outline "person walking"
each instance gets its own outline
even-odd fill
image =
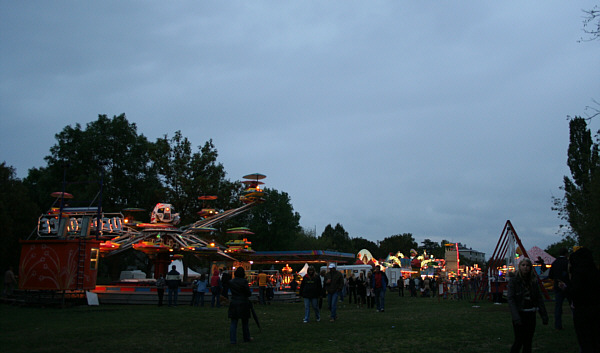
[[[344,284],[344,280],[341,272],[337,271],[335,263],[330,263],[328,267],[329,269],[325,276],[325,285],[327,293],[328,305],[331,312],[330,318],[330,322],[335,322],[337,319],[337,309],[338,299],[339,295],[343,288]]]
[[[559,250],[559,257],[555,259],[551,265],[549,273],[549,278],[553,280],[554,282],[553,288],[555,296],[554,319],[554,328],[557,330],[562,330],[563,326],[562,321],[563,305],[565,298],[571,305],[571,301],[567,298],[566,288],[570,287],[570,282],[568,266],[569,261],[567,257],[568,251],[566,247],[564,247]]]
[[[156,282],[157,291],[158,297],[158,306],[163,306],[163,299],[166,286],[166,281],[163,275],[161,274]]]
[[[173,306],[177,306],[179,287],[181,283],[181,278],[180,273],[176,270],[176,266],[173,264],[171,271],[168,272],[166,278],[166,283],[168,287],[168,305],[169,307]]]
[[[215,302],[217,308],[221,306],[220,302],[221,286],[221,281],[219,276],[219,272],[218,270],[214,270],[213,274],[210,280],[210,287],[212,296],[211,301],[211,307],[215,307]]]
[[[228,318],[231,320],[230,325],[230,344],[237,344],[237,332],[238,320],[241,320],[242,324],[243,342],[250,342],[254,339],[250,336],[249,325],[249,321],[251,314],[251,304],[249,298],[251,294],[248,281],[245,278],[245,271],[243,267],[237,267],[234,273],[234,278],[229,281],[229,288],[231,292],[231,299],[228,310]]]
[[[372,278],[371,283],[371,287],[373,288],[376,306],[377,308],[377,312],[384,312],[385,306],[385,294],[387,286],[388,279],[385,273],[381,271],[380,266],[376,266]]]
[[[315,269],[313,266],[309,266],[307,273],[303,278],[301,283],[299,292],[301,297],[304,299],[305,312],[304,316],[303,323],[308,323],[310,314],[310,308],[312,305],[315,315],[316,321],[319,322],[321,320],[320,315],[320,311],[318,305],[318,300],[321,295],[322,290],[320,277],[315,273]]]
[[[539,312],[544,325],[548,325],[548,317],[536,275],[533,274],[532,263],[529,258],[523,258],[518,265],[518,269],[514,275],[509,279],[508,288],[508,302],[511,314],[515,339],[510,351],[511,353],[526,352],[531,352],[533,335],[534,335],[536,324],[536,312]]]

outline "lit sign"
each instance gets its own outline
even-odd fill
[[[66,221],[68,233],[80,233],[85,224],[90,224],[90,232],[95,232],[97,228],[98,219],[94,217],[90,219],[90,217],[66,217],[62,220]],[[41,216],[38,221],[38,235],[58,235],[59,225],[58,217],[54,216]],[[115,234],[120,234],[123,230],[123,217],[104,217],[100,219],[101,226],[100,230],[104,233]]]

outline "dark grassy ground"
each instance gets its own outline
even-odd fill
[[[513,339],[512,326],[507,304],[498,305],[488,302],[451,301],[426,298],[399,297],[397,292],[388,292],[386,298],[386,311],[378,314],[374,309],[359,308],[346,302],[338,308],[338,322],[329,323],[327,309],[323,313],[323,320],[318,323],[313,320],[307,324],[302,323],[303,303],[255,306],[262,326],[261,333],[252,321],[250,327],[254,342],[229,345],[229,322],[226,308],[194,308],[184,304],[174,308],[165,307],[122,305],[103,305],[96,307],[79,306],[62,309],[57,308],[17,307],[6,304],[0,305],[0,346],[3,352],[292,352],[471,352],[508,352]],[[550,314],[550,324],[544,327],[539,319],[534,340],[534,352],[578,352],[571,314],[565,304],[564,331],[555,331],[552,327],[553,301],[545,303]],[[241,343],[241,324],[237,333]]]

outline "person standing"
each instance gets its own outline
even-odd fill
[[[158,297],[158,306],[162,306],[163,304],[163,299],[166,286],[166,281],[163,275],[161,274],[156,282],[157,291]]]
[[[197,302],[198,296],[197,289],[198,279],[195,279],[192,283],[192,297],[190,302],[190,306],[192,306]]]
[[[345,296],[347,292],[348,280],[345,274],[342,274],[343,282],[343,284],[339,294],[339,298],[342,303],[343,303],[344,299],[344,295]]]
[[[431,290],[430,285],[430,281],[429,277],[426,277],[423,281],[423,296],[428,298]]]
[[[594,261],[592,251],[586,248],[578,248],[569,256],[570,274],[570,286],[563,285],[571,299],[573,312],[573,321],[577,338],[580,348],[580,352],[585,353],[591,352],[595,353],[600,352],[600,322],[598,319],[600,316],[600,302],[597,297],[600,290],[600,272]]]
[[[514,275],[509,279],[508,288],[508,302],[511,314],[515,339],[511,349],[511,353],[526,352],[531,352],[532,341],[536,325],[536,312],[539,312],[545,326],[548,324],[548,317],[540,289],[538,284],[537,277],[533,274],[532,263],[529,258],[523,258],[518,265],[518,269]]]
[[[348,292],[349,304],[352,304],[352,300],[354,297],[354,304],[357,304],[357,287],[356,278],[353,273],[352,273],[348,279]]]
[[[319,276],[320,277],[322,290],[321,295],[319,299],[319,309],[321,310],[322,308],[323,300],[326,296],[327,295],[325,287],[325,279],[326,271],[325,269],[321,269]]]
[[[371,287],[373,288],[374,294],[377,310],[377,312],[384,312],[385,304],[385,294],[387,286],[388,279],[385,273],[381,271],[380,266],[376,266],[371,281]]]
[[[251,304],[249,298],[251,294],[248,281],[245,278],[245,271],[243,267],[237,267],[234,273],[234,278],[229,281],[229,288],[231,291],[231,299],[228,310],[228,317],[231,321],[230,326],[230,344],[237,344],[237,332],[238,320],[241,320],[242,324],[243,342],[250,342],[254,339],[250,336],[249,325],[249,320],[251,313]]]
[[[221,280],[219,276],[219,272],[218,270],[214,270],[213,274],[210,280],[210,287],[212,296],[211,301],[211,307],[215,307],[215,303],[216,301],[216,306],[217,308],[221,306],[220,302],[221,286]]]
[[[330,263],[328,267],[329,269],[325,276],[325,285],[327,293],[328,305],[331,312],[330,318],[330,322],[334,322],[337,318],[337,305],[339,295],[343,288],[344,284],[344,280],[341,272],[337,271],[335,263]]]
[[[551,265],[549,273],[549,278],[555,281],[553,288],[555,296],[554,321],[554,328],[561,331],[563,328],[562,320],[563,304],[565,299],[567,299],[570,305],[570,301],[567,297],[566,288],[570,287],[570,283],[568,265],[568,251],[566,247],[564,247],[559,250],[559,257],[555,259]],[[564,286],[565,290],[561,288],[561,281]]]
[[[13,267],[9,265],[9,269],[5,272],[4,281],[4,293],[7,297],[12,295],[13,291],[17,284],[17,281],[15,275],[13,271]]]
[[[222,270],[221,281],[221,285],[222,289],[221,294],[222,295],[227,299],[228,299],[229,287],[229,282],[231,279],[231,275],[224,267]]]
[[[415,281],[413,277],[410,277],[409,282],[409,288],[410,296],[412,297],[416,297],[416,288]]]
[[[265,296],[267,284],[267,275],[261,270],[259,270],[258,276],[259,296],[259,303],[264,305],[265,303],[266,305]]]
[[[402,277],[401,277],[397,280],[397,284],[399,295],[400,297],[404,297],[404,281]]]
[[[320,311],[318,305],[318,300],[321,295],[322,290],[320,277],[315,273],[315,269],[313,266],[309,266],[307,273],[303,278],[301,283],[299,292],[300,296],[304,299],[305,313],[303,323],[308,323],[310,314],[310,308],[312,305],[315,315],[316,321],[319,322],[321,318],[320,317]]]
[[[367,275],[366,286],[366,290],[367,308],[371,310],[374,306],[374,293],[373,289],[371,285],[372,277],[372,273],[370,270]]]
[[[176,270],[176,266],[173,264],[171,271],[167,272],[166,281],[168,288],[168,305],[169,307],[173,306],[177,306],[178,295],[179,287],[181,283],[181,278],[180,273]]]
[[[356,285],[358,297],[358,303],[357,307],[360,308],[362,304],[363,305],[366,304],[367,286],[364,275],[364,272],[360,271],[359,276],[356,280]]]
[[[198,305],[200,301],[200,306],[204,307],[205,295],[206,291],[207,293],[208,286],[208,282],[205,274],[202,274],[200,278],[197,282],[197,285],[196,289],[197,293],[196,301],[194,302],[194,306],[198,306]]]

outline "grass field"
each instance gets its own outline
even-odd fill
[[[512,326],[507,304],[497,305],[487,301],[477,302],[401,297],[395,292],[387,292],[385,313],[378,313],[373,309],[359,308],[346,302],[339,305],[337,323],[328,322],[328,311],[324,309],[322,322],[315,322],[311,314],[311,323],[303,324],[303,303],[276,303],[265,306],[255,306],[262,328],[261,333],[251,320],[250,329],[254,342],[229,345],[229,321],[227,317],[227,308],[193,307],[186,305],[171,308],[167,307],[122,305],[80,306],[65,308],[18,307],[6,304],[0,305],[0,346],[3,352],[291,352],[474,352],[508,352],[513,339]],[[564,331],[555,331],[552,327],[553,301],[545,304],[550,314],[550,325],[543,326],[539,317],[534,342],[534,352],[578,352],[571,314],[565,304]],[[241,342],[241,324],[238,328],[238,341]]]

